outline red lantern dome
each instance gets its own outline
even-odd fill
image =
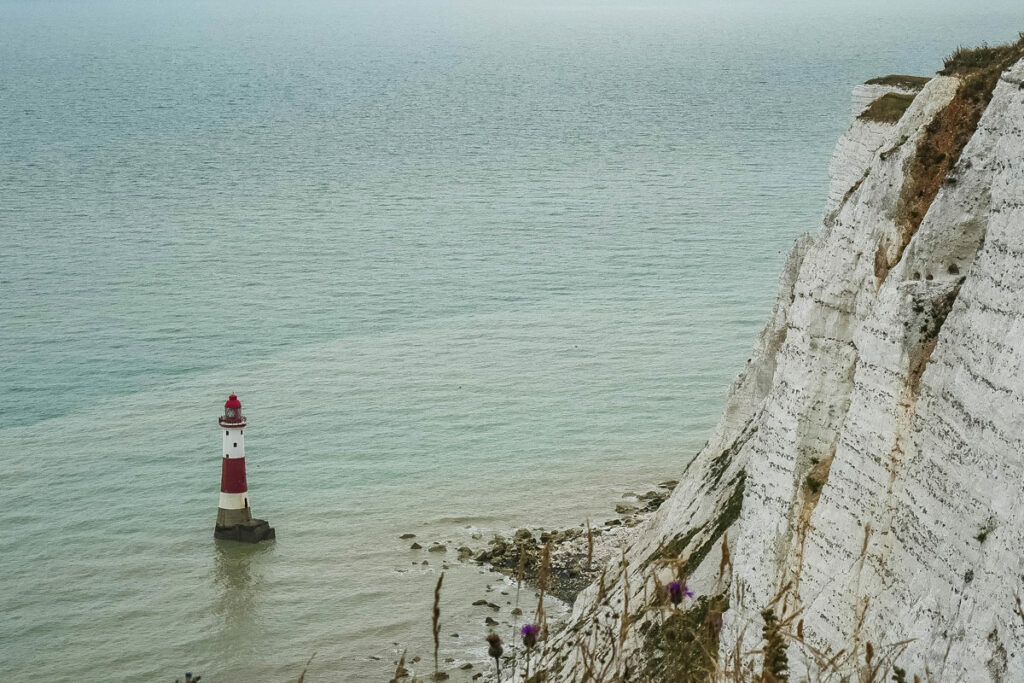
[[[224,408],[224,414],[219,420],[220,426],[228,426],[237,427],[245,425],[245,418],[241,411],[241,403],[236,394],[231,394],[225,403]]]

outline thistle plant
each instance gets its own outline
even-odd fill
[[[536,644],[539,631],[539,626],[532,624],[527,624],[521,627],[521,634],[524,646],[529,650],[533,648]]]
[[[502,641],[499,635],[492,632],[485,638],[489,645],[487,654],[495,660],[497,676],[499,680],[501,674],[500,659],[503,653],[503,646]]]
[[[537,642],[538,636],[540,630],[539,626],[532,624],[527,624],[522,627],[520,632],[522,637],[522,641],[527,651],[526,658],[526,679],[530,679],[530,655]]]
[[[668,584],[666,588],[671,602],[677,608],[684,598],[694,598],[694,592],[688,588],[685,582],[673,581]]]

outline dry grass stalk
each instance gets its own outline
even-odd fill
[[[552,541],[548,540],[542,551],[537,580],[539,589],[538,596],[538,601],[533,624],[538,628],[537,639],[546,644],[548,634],[544,602],[545,595],[550,585],[551,569],[551,557]],[[530,680],[530,656],[532,647],[528,645],[526,655],[526,680]]]
[[[434,646],[434,674],[436,680],[438,678],[439,668],[438,658],[439,646],[440,620],[440,598],[444,575],[444,571],[439,576],[434,593],[434,599],[432,613],[432,627]]]
[[[631,591],[629,581],[628,563],[623,548],[621,563],[623,583],[624,588],[623,593],[623,607],[620,620],[619,643],[620,650],[623,649],[630,624],[629,601]]]
[[[541,638],[543,639],[546,634],[546,619],[544,609],[544,600],[545,594],[549,587],[551,571],[551,556],[552,542],[548,541],[545,545],[542,554],[538,577],[539,594],[534,623],[541,629]]]
[[[787,648],[795,650],[790,656],[803,655],[807,674],[800,680],[813,683],[887,683],[890,677],[897,683],[913,679],[920,683],[921,677],[909,677],[895,664],[912,641],[908,640],[881,647],[869,642],[833,653],[820,650],[805,639],[805,625],[799,610],[792,610],[787,603],[787,594],[793,590],[791,583],[787,583],[768,604],[772,617],[774,641],[755,651],[742,651],[749,625],[739,625],[739,636],[726,652],[717,649],[717,632],[709,610],[707,620],[685,627],[693,639],[689,639],[692,655],[706,662],[702,670],[692,670],[681,660],[673,662],[674,668],[654,671],[644,669],[641,650],[626,650],[626,630],[645,618],[657,619],[661,629],[665,628],[668,616],[678,620],[684,614],[669,608],[664,599],[665,589],[656,569],[644,583],[658,592],[637,615],[629,614],[630,592],[627,562],[624,556],[621,565],[623,573],[620,589],[624,591],[620,611],[610,604],[597,606],[592,613],[590,627],[576,640],[577,668],[574,680],[586,683],[664,683],[668,681],[722,683],[779,683],[789,679],[781,656]],[[742,588],[734,585],[730,601],[737,607],[743,606]],[[531,681],[545,680],[548,673],[538,666]],[[681,575],[684,568],[673,563],[674,575]],[[942,680],[928,672],[924,681]],[[1024,621],[1024,602],[1018,611]],[[674,667],[676,663],[687,667],[684,671]]]
[[[316,655],[316,652],[314,652],[307,661],[302,672],[301,673],[297,683],[304,683],[304,678],[308,670],[308,668],[313,659]]]
[[[579,641],[578,647],[583,668],[581,683],[618,683],[625,679],[611,676],[611,672],[619,660],[616,642],[610,630],[605,636],[609,645],[608,657],[599,659],[584,640]],[[600,629],[596,628],[591,639],[597,644],[597,640],[600,636]],[[599,613],[595,613],[595,626],[599,626]]]
[[[718,575],[719,582],[723,579],[723,578],[727,569],[731,568],[732,564],[731,560],[731,556],[728,544],[728,532],[726,531],[723,535],[721,550],[721,558]]]
[[[519,544],[520,552],[516,574],[517,588],[520,588],[525,576],[525,569],[527,556],[525,544]]]
[[[526,551],[525,544],[519,546],[519,553],[518,564],[516,572],[516,592],[514,605],[511,636],[509,641],[512,645],[512,665],[514,671],[517,664],[518,649],[514,646],[516,639],[518,628],[518,616],[521,611],[519,607],[522,583],[525,575]]]
[[[402,654],[396,667],[394,678],[392,679],[393,683],[397,683],[400,678],[406,677],[408,673],[405,667],[406,658],[407,654],[407,650],[403,650]],[[299,683],[302,683],[301,678]]]
[[[652,573],[652,581],[655,587],[656,601],[659,606],[665,607],[670,604],[670,599],[667,588],[660,579],[657,570],[653,570]]]
[[[586,521],[587,535],[587,545],[588,549],[587,554],[587,559],[586,570],[591,572],[592,566],[592,562],[594,547],[594,541],[593,532],[588,518]]]

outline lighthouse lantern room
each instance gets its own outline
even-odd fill
[[[222,432],[222,466],[221,489],[214,538],[254,543],[275,538],[275,531],[265,520],[253,519],[246,477],[245,462],[244,430],[247,423],[242,411],[241,403],[235,394],[231,394],[224,406],[224,414],[218,419]]]

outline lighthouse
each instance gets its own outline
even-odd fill
[[[231,394],[224,406],[224,413],[218,420],[223,435],[221,488],[217,518],[214,535],[216,539],[256,543],[275,538],[275,531],[267,521],[253,518],[246,477],[245,464],[244,430],[246,426],[246,419],[242,413],[241,403],[235,394]]]

